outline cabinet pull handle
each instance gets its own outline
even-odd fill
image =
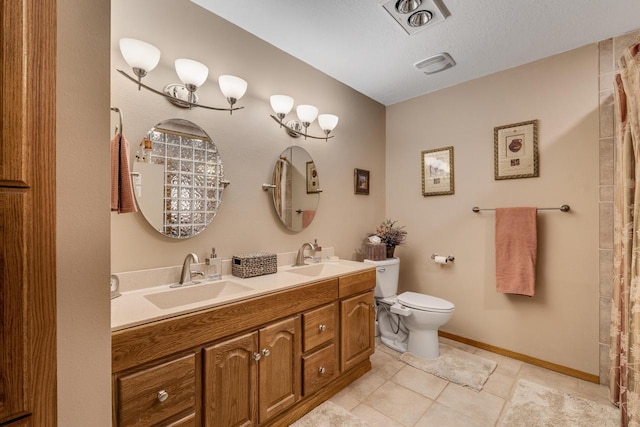
[[[320,332],[322,332],[326,331],[327,327],[326,325],[322,324],[320,324],[318,328]]]
[[[162,390],[158,392],[157,399],[160,402],[164,402],[168,399],[169,395],[165,390]]]
[[[266,357],[268,357],[270,354],[270,350],[266,348],[265,347],[262,351],[262,355]]]
[[[324,374],[326,371],[325,367],[319,367],[318,371],[320,375],[321,374]]]
[[[259,361],[261,358],[261,357],[260,353],[258,353],[254,352],[252,357],[255,361]]]

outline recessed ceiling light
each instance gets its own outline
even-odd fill
[[[422,0],[398,0],[396,4],[396,10],[400,13],[405,14],[410,13],[414,11],[422,4]]]
[[[426,10],[422,10],[414,13],[409,17],[408,22],[411,27],[421,27],[427,24],[431,19],[433,15],[430,11]]]

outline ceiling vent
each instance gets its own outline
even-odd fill
[[[428,75],[437,73],[443,71],[452,67],[456,64],[452,57],[447,53],[443,52],[425,59],[421,60],[414,64],[414,67]]]
[[[380,0],[380,3],[384,8],[403,29],[410,35],[444,20],[451,14],[440,0]]]

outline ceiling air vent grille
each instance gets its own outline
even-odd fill
[[[442,52],[438,54],[422,60],[414,64],[414,68],[415,67],[426,74],[434,74],[452,67],[456,64],[452,57],[447,53]]]

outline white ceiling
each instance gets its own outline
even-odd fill
[[[377,0],[191,0],[203,7],[384,105],[389,105],[466,81],[626,33],[640,28],[640,0],[442,0],[451,15],[445,20],[410,36],[394,21]],[[448,52],[457,63],[455,67],[437,74],[426,75],[414,68],[413,63],[441,52]]]

